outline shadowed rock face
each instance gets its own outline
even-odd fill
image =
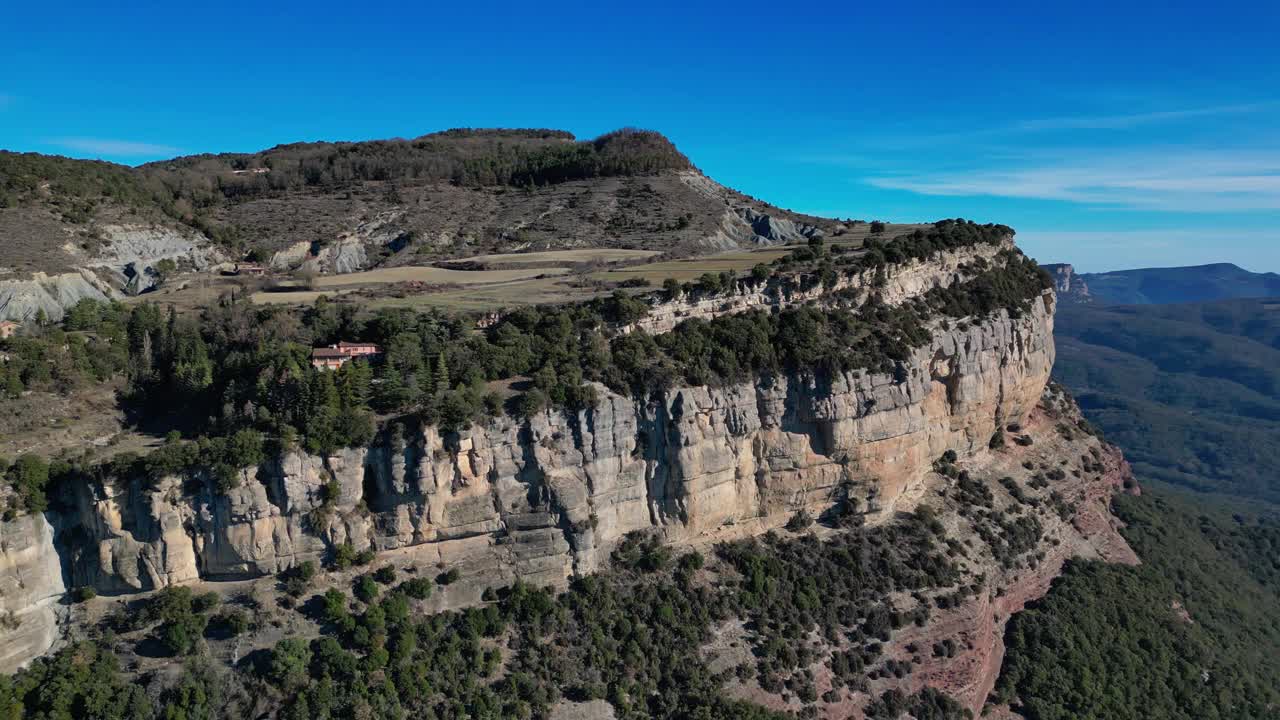
[[[1052,274],[1054,280],[1056,293],[1062,302],[1076,304],[1088,304],[1094,302],[1089,287],[1083,275],[1077,273],[1071,264],[1050,264],[1041,266]]]

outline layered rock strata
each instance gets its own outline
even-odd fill
[[[1049,291],[1016,319],[1002,312],[979,322],[937,324],[931,340],[888,374],[860,370],[831,375],[798,374],[764,377],[724,387],[678,387],[638,400],[597,388],[600,401],[582,413],[547,411],[527,421],[503,418],[445,435],[433,427],[387,431],[374,445],[320,457],[292,451],[242,473],[236,488],[218,493],[211,478],[108,478],[65,489],[46,521],[52,540],[27,554],[63,587],[89,586],[107,594],[141,592],[185,582],[262,576],[329,555],[339,545],[411,556],[416,562],[457,567],[480,582],[451,592],[458,603],[477,600],[482,589],[520,577],[539,584],[562,585],[571,575],[601,568],[612,546],[630,531],[651,529],[680,544],[777,528],[800,508],[819,515],[850,486],[872,510],[886,516],[913,497],[937,457],[950,448],[964,458],[984,452],[998,427],[1025,419],[1039,400],[1053,362],[1053,295]],[[879,288],[898,301],[961,278],[973,259],[958,252],[903,267]]]
[[[1022,420],[1038,401],[1053,361],[1048,297],[1017,320],[1002,315],[987,322],[935,333],[932,344],[917,349],[897,375],[853,371],[829,377],[781,376],[718,388],[682,386],[642,402],[598,388],[600,403],[577,414],[547,411],[525,423],[505,418],[444,436],[432,427],[325,458],[294,452],[244,472],[236,488],[218,494],[209,481],[122,479],[79,485],[55,520],[71,584],[110,593],[148,590],[200,578],[231,578],[269,574],[323,555],[341,542],[382,551],[425,544],[450,563],[454,549],[482,542],[515,573],[560,583],[572,573],[596,570],[613,543],[630,531],[655,527],[674,542],[744,523],[776,526],[801,507],[817,514],[831,505],[838,487],[850,481],[878,507],[889,509],[947,448],[966,456],[985,448],[999,425]],[[336,500],[325,501],[330,484],[338,488]]]
[[[949,287],[973,278],[992,265],[1000,254],[1015,247],[1010,239],[997,244],[984,244],[942,253],[923,259],[914,259],[877,270],[867,270],[850,275],[840,275],[831,285],[823,285],[814,277],[803,278],[787,275],[774,276],[765,281],[740,280],[731,288],[722,292],[698,293],[668,301],[656,301],[646,316],[623,330],[643,330],[651,334],[667,333],[683,322],[695,319],[708,321],[717,317],[755,310],[768,311],[812,303],[828,304],[838,298],[842,301],[864,302],[874,293],[882,303],[893,306],[921,296],[932,289]]]

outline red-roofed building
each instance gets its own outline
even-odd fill
[[[330,347],[335,348],[351,356],[356,357],[381,354],[381,350],[378,345],[371,343],[348,343],[344,341]]]
[[[335,370],[340,368],[352,359],[380,355],[382,351],[378,345],[371,343],[353,343],[341,342],[322,348],[314,348],[312,354],[312,365],[319,369],[328,369]]]

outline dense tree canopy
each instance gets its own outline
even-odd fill
[[[1275,518],[1233,517],[1201,499],[1184,498],[1167,491],[1149,491],[1143,498],[1119,497],[1115,508],[1127,525],[1123,532],[1145,563],[1135,568],[1092,561],[1072,561],[1046,598],[1014,617],[1008,627],[1006,661],[998,687],[999,700],[1015,702],[1020,712],[1031,720],[1175,718],[1273,718],[1280,698],[1280,670],[1273,661],[1280,651],[1280,596],[1275,580]]]

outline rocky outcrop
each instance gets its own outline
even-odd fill
[[[351,231],[340,233],[334,241],[325,243],[297,242],[275,253],[269,263],[273,268],[283,270],[305,266],[315,271],[336,274],[354,273],[367,268],[370,264],[370,249],[376,253],[400,251],[407,242],[407,235],[398,221],[405,215],[403,211],[394,210],[378,213],[375,217],[360,221]]]
[[[209,244],[207,239],[193,232],[155,225],[105,225],[100,228],[104,245],[97,255],[86,263],[86,267],[100,269],[110,274],[115,285],[127,289],[130,294],[137,294],[152,289],[159,283],[160,277],[154,267],[163,260],[172,260],[179,269],[203,271],[227,260],[223,253]]]
[[[1011,616],[1045,594],[1068,560],[1078,558],[1133,565],[1139,561],[1118,531],[1119,521],[1110,513],[1109,504],[1114,493],[1137,490],[1129,467],[1117,449],[1078,429],[1081,417],[1072,399],[1050,387],[1034,410],[1017,427],[1017,435],[1025,441],[978,453],[958,462],[958,468],[989,491],[993,513],[1035,517],[1040,541],[1012,564],[997,560],[994,546],[977,531],[980,523],[992,532],[989,520],[957,494],[957,480],[944,472],[931,472],[899,502],[902,510],[929,506],[944,528],[961,576],[956,585],[982,588],[961,603],[938,603],[932,598],[903,592],[893,599],[894,608],[906,614],[922,601],[929,609],[925,622],[903,624],[884,644],[880,661],[910,665],[910,673],[873,672],[858,692],[839,691],[823,652],[807,669],[823,702],[815,706],[816,717],[829,720],[863,717],[869,701],[892,689],[909,695],[928,686],[943,691],[978,716],[988,715],[987,699],[999,676],[1004,653],[1004,627]],[[741,661],[742,647],[750,647],[753,639],[738,621],[723,624],[707,655],[714,668],[730,668]],[[766,692],[756,681],[733,680],[727,688],[730,694],[777,710],[799,712],[805,707],[789,694]],[[1045,473],[1057,468],[1048,485],[1031,480],[1038,473]],[[843,650],[851,647],[842,639],[828,649]],[[1064,505],[1052,506],[1055,495]]]
[[[673,543],[701,544],[781,526],[800,508],[817,516],[850,491],[879,518],[912,506],[927,486],[932,462],[948,449],[965,458],[983,458],[998,427],[1024,421],[1039,403],[1054,360],[1052,291],[1015,318],[1002,312],[980,321],[935,324],[930,343],[915,349],[889,373],[858,370],[834,374],[788,373],[721,387],[677,387],[640,399],[598,388],[595,406],[577,413],[546,411],[524,421],[504,417],[449,434],[432,427],[388,428],[374,444],[322,458],[293,450],[240,473],[236,487],[219,492],[210,477],[101,478],[61,491],[50,514],[50,541],[36,553],[72,587],[90,586],[105,594],[129,594],[193,581],[255,578],[325,557],[341,544],[399,556],[419,566],[458,567],[470,581],[449,587],[448,604],[476,602],[485,587],[509,584],[516,576],[540,585],[563,585],[570,576],[601,568],[614,544],[632,530],[653,530]],[[841,280],[846,297],[878,292],[886,302],[898,302],[967,277],[970,268],[994,257],[1003,247],[988,246],[901,265],[878,280],[855,277]],[[653,333],[688,318],[817,300],[823,290],[799,287],[740,289],[711,302],[691,297],[654,308]],[[17,658],[43,649],[37,641],[14,653]]]
[[[66,591],[59,555],[54,546],[54,531],[43,515],[33,515],[0,522],[0,673],[8,673],[47,650],[57,638],[57,602]]]
[[[1050,273],[1054,279],[1055,289],[1060,299],[1064,302],[1075,304],[1086,304],[1094,301],[1084,277],[1076,272],[1073,266],[1069,264],[1047,264],[1042,267]]]
[[[294,243],[274,253],[269,264],[273,269],[280,270],[291,269],[297,267],[307,260],[311,253],[312,243],[307,241]]]
[[[810,239],[824,236],[824,231],[815,225],[803,222],[798,215],[791,219],[765,209],[744,204],[744,199],[708,177],[696,171],[682,171],[675,174],[681,184],[703,198],[726,206],[714,231],[700,239],[699,246],[724,250],[756,246],[768,246],[805,243]]]
[[[0,318],[25,322],[33,320],[42,312],[51,322],[61,319],[67,310],[84,299],[103,301],[120,297],[123,291],[136,294],[152,289],[161,279],[154,268],[163,259],[173,260],[179,270],[206,270],[226,259],[220,251],[209,246],[207,239],[197,234],[162,226],[142,225],[104,225],[97,229],[101,236],[102,248],[91,257],[70,245],[71,261],[78,269],[53,275],[37,271],[28,277],[0,278]]]
[[[824,286],[815,277],[776,275],[765,281],[739,280],[729,289],[718,292],[693,291],[676,299],[656,300],[646,316],[623,330],[628,331],[640,329],[653,335],[669,332],[682,322],[693,319],[710,320],[716,317],[756,310],[769,311],[811,303],[824,304],[837,296],[860,303],[875,293],[884,304],[897,305],[920,296],[936,287],[947,287],[972,278],[988,267],[1002,252],[1015,248],[1011,239],[996,245],[985,244],[892,265],[881,272],[871,271],[839,276],[833,284]]]
[[[794,243],[803,243],[810,239],[823,237],[824,233],[817,227],[774,216],[751,208],[738,208],[735,213],[750,229],[751,240],[760,245],[782,245]]]
[[[1021,431],[1040,440],[1035,448],[1016,447],[968,465],[975,473],[991,477],[1020,477],[1023,463],[1066,463],[1072,470],[1054,491],[1071,498],[1073,513],[1063,519],[1046,512],[1039,516],[1046,527],[1040,560],[1010,571],[993,563],[974,567],[992,579],[990,590],[953,609],[944,612],[925,628],[896,635],[887,653],[909,659],[911,643],[927,647],[940,640],[951,638],[958,649],[953,657],[932,657],[927,654],[905,684],[894,685],[909,693],[927,686],[942,689],[979,716],[999,676],[1004,654],[1004,628],[1011,616],[1046,594],[1068,560],[1076,558],[1135,565],[1139,559],[1118,531],[1119,522],[1110,512],[1111,497],[1118,492],[1137,492],[1131,469],[1119,450],[1081,432],[1064,438],[1056,427],[1065,419],[1073,426],[1080,416],[1073,402],[1048,391],[1044,402],[1029,417]],[[1081,456],[1096,458],[1081,467]],[[1012,507],[1017,504],[1001,496],[1001,501]]]
[[[87,270],[51,275],[36,273],[25,279],[0,279],[0,320],[14,320],[20,322],[28,322],[35,319],[43,312],[47,319],[54,321],[61,319],[67,309],[84,299],[105,300],[114,293],[112,289]]]

